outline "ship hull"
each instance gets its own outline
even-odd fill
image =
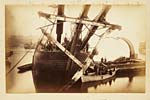
[[[65,85],[67,81],[66,80],[66,67],[68,59],[68,57],[61,51],[54,51],[52,52],[44,51],[36,50],[33,57],[33,62],[32,71],[34,83],[36,90],[36,92],[55,92],[59,92],[60,89]],[[78,52],[77,57],[82,63],[86,59],[87,55],[86,53],[79,53]],[[73,76],[75,72],[80,68],[75,64],[72,69],[71,74],[71,76]],[[71,89],[70,88],[70,92],[76,92],[76,87]],[[77,86],[78,88],[81,83],[82,82],[77,82]],[[65,91],[63,92],[68,92],[66,91]]]

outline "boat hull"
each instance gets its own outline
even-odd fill
[[[109,80],[113,78],[114,76],[115,78],[116,72],[118,70],[114,71],[113,71],[111,75],[109,74],[99,75],[93,74],[95,75],[83,75],[81,78],[81,79],[83,83],[88,82],[93,82],[100,81]]]
[[[34,83],[36,90],[36,92],[59,92],[60,88],[62,88],[66,83],[66,67],[68,59],[68,57],[61,51],[52,52],[40,51],[36,50],[34,55],[33,58],[33,62],[32,71]],[[77,57],[82,63],[86,59],[87,55],[86,53],[79,53],[78,52]],[[73,76],[75,72],[80,68],[75,64],[71,72],[71,76]],[[71,91],[71,92],[75,92],[73,88]],[[80,81],[79,83],[81,83]]]

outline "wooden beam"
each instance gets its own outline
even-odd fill
[[[77,50],[76,46],[78,43],[80,34],[82,30],[83,24],[81,23],[77,23],[75,26],[74,31],[73,35],[74,33],[74,35],[72,39],[72,43],[71,46],[70,51],[75,57],[76,55],[75,56],[76,53],[76,48]],[[74,66],[74,62],[70,59],[69,58],[67,63],[66,70],[66,75],[67,79],[70,79],[71,78],[72,70]],[[90,5],[85,5],[83,8],[81,15],[78,17],[81,19],[85,18],[85,16],[86,18],[90,7]]]
[[[48,14],[40,11],[38,13],[40,17],[43,17],[47,19],[53,19],[60,20],[66,22],[80,23],[85,24],[96,26],[109,26],[109,23],[108,25],[104,23],[100,22],[96,22],[91,20],[78,18],[69,17],[56,15],[52,14]]]
[[[98,16],[95,17],[94,21],[98,23],[103,22],[105,19],[106,14],[107,14],[111,7],[112,6],[103,6],[103,9],[99,12]],[[83,42],[81,46],[81,51],[83,49],[88,42],[91,37],[96,31],[98,27],[99,26],[93,25],[92,25],[89,30],[91,30],[87,32],[87,34],[83,40]]]
[[[56,27],[57,40],[60,44],[61,42],[61,35],[63,32],[63,21],[59,20],[56,20],[58,21],[56,22],[61,24],[57,24]],[[64,16],[64,5],[58,5],[58,10],[57,14],[60,16]]]

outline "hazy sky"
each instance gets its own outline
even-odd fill
[[[129,39],[133,44],[135,48],[135,50],[138,54],[138,48],[139,42],[145,41],[146,25],[146,20],[145,15],[146,17],[145,10],[146,8],[143,6],[112,6],[106,17],[106,20],[111,23],[117,24],[122,26],[122,30],[121,31],[117,31],[117,30],[113,32],[109,36],[117,37],[118,36],[125,37]],[[30,6],[32,5],[26,6],[17,6],[13,5],[15,6],[6,6],[6,34],[8,35],[12,34],[21,35],[28,35],[33,37],[33,40],[37,40],[38,38],[41,34],[40,30],[36,30],[37,27],[48,24],[48,22],[42,18],[39,18],[37,12],[40,11],[46,12],[48,13],[52,13],[56,11],[56,9],[48,7],[49,6]],[[99,45],[101,56],[104,56],[111,59],[112,58],[116,57],[116,53],[119,56],[123,55],[126,56],[130,53],[127,52],[129,52],[127,46],[124,42],[115,40],[113,39],[104,39],[106,40],[102,40],[101,44]],[[82,10],[82,6],[72,5],[69,5],[65,6],[65,14],[66,16],[77,17]],[[91,6],[88,16],[91,21],[100,11],[102,6],[100,5],[93,5],[95,6]],[[74,24],[68,23],[67,22],[64,26],[64,33],[65,33],[69,36],[73,27]],[[96,44],[96,39],[97,41],[98,37],[94,36],[90,40],[90,44],[92,45]],[[96,34],[101,34],[101,31],[97,31]],[[87,33],[86,29],[83,35]],[[54,34],[55,32],[55,28],[53,32]],[[62,36],[64,37],[66,35],[65,34]],[[113,48],[113,54],[112,51],[111,51]],[[111,53],[111,58],[110,56]]]

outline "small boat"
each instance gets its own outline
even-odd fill
[[[95,75],[97,74],[93,73],[87,75],[83,75],[81,78],[81,79],[83,83],[87,82],[91,82],[100,81],[109,80],[113,78],[116,74],[117,70],[113,71],[111,71],[111,74],[109,73],[104,74],[100,75]]]

